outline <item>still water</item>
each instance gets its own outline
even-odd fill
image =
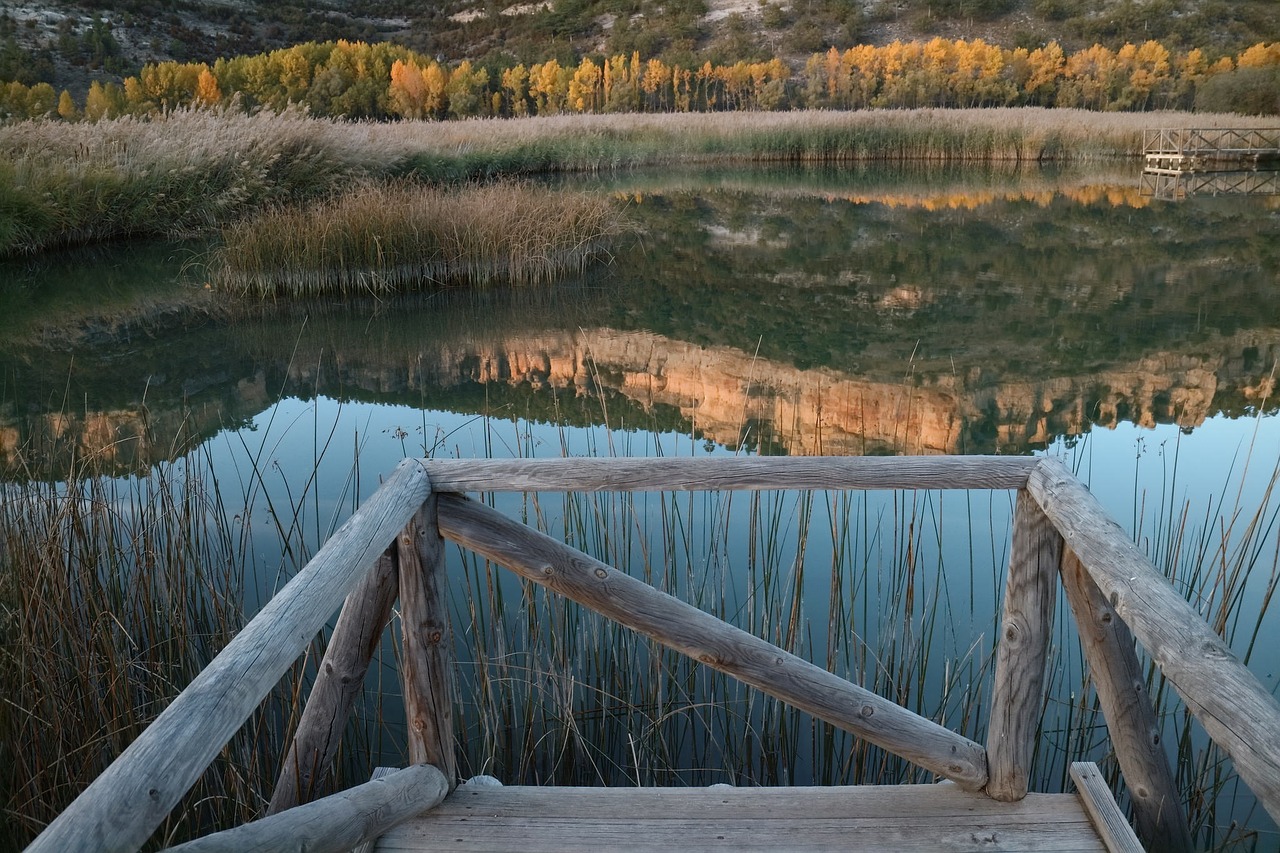
[[[203,466],[241,498],[234,515],[251,528],[260,596],[279,586],[403,455],[486,456],[781,454],[1055,454],[1076,469],[1111,512],[1211,620],[1223,611],[1228,638],[1269,690],[1280,684],[1280,626],[1265,605],[1274,582],[1280,427],[1273,385],[1280,345],[1280,205],[1274,197],[1200,197],[1165,203],[1141,195],[1136,176],[964,171],[775,170],[649,175],[575,181],[624,205],[637,230],[605,267],[553,289],[439,293],[346,305],[231,306],[202,291],[201,247],[164,245],[87,253],[0,270],[0,453],[13,481],[63,478],[73,458],[91,457],[122,477],[160,464]],[[984,737],[994,608],[1007,558],[1012,494],[888,493],[871,495],[645,496],[589,500],[543,495],[498,498],[497,506],[981,741]],[[620,635],[454,553],[455,599],[470,770],[517,781],[832,783],[912,778],[910,770],[661,653],[624,645]],[[1056,790],[1075,757],[1106,761],[1106,742],[1082,685],[1080,658],[1061,607],[1037,785]],[[1211,821],[1275,831],[1242,789],[1227,788]],[[1182,723],[1169,705],[1165,741],[1176,751]],[[1206,782],[1185,760],[1179,780],[1188,787]],[[1196,756],[1204,741],[1194,731],[1185,742]]]

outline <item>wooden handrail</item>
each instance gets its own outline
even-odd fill
[[[257,821],[206,836],[170,849],[172,853],[277,853],[282,850],[310,853],[346,853],[362,842],[377,838],[393,827],[439,804],[452,788],[443,773],[433,765],[417,764],[347,790]]]
[[[1140,677],[1128,635],[1113,623],[1127,625],[1272,816],[1280,819],[1280,706],[1115,524],[1078,479],[1054,459],[995,457],[896,458],[407,460],[119,758],[36,839],[30,850],[133,850],[141,846],[396,536],[398,558],[414,566],[400,586],[410,657],[432,659],[406,681],[406,693],[413,693],[414,753],[446,764],[443,786],[452,784],[448,683],[448,628],[440,604],[444,579],[440,534],[627,626],[974,791],[988,784],[991,796],[1014,800],[1025,791],[1031,716],[1037,708],[1052,611],[1051,573],[1059,561],[1108,725],[1115,727],[1120,765],[1133,791],[1138,823],[1148,843],[1184,848],[1190,840],[1166,807],[1176,795],[1160,754],[1155,719],[1130,699]],[[965,738],[459,494],[463,491],[822,489],[1020,488],[994,693],[991,730],[992,752]],[[298,817],[296,808],[269,819]]]
[[[1076,623],[1077,631],[1115,754],[1127,787],[1140,836],[1150,849],[1172,853],[1189,853],[1194,849],[1185,812],[1161,739],[1160,728],[1147,690],[1145,677],[1135,651],[1131,634],[1072,550],[1064,551],[1061,567],[1062,584]]]
[[[387,550],[346,599],[322,659],[292,742],[285,756],[266,814],[270,816],[312,801],[323,791],[354,703],[363,690],[365,677],[391,615],[399,585],[399,568],[394,548]]]
[[[821,489],[845,490],[882,489],[1021,489],[1038,460],[1028,457],[978,456],[963,457],[937,456],[933,457],[750,457],[716,458],[578,458],[519,460],[423,460],[436,492],[501,491],[663,491]]]
[[[1028,488],[1117,614],[1125,622],[1213,740],[1231,756],[1240,775],[1272,817],[1280,821],[1280,704],[1152,565],[1075,476],[1057,460],[1043,459],[1030,474]]]
[[[430,484],[421,464],[414,459],[402,462],[383,486],[326,542],[315,556],[91,785],[37,837],[28,851],[131,851],[140,848],[340,605],[342,601],[430,493]]]
[[[454,494],[439,494],[439,529],[445,537],[617,622],[826,721],[866,739],[969,790],[980,790],[987,782],[987,759],[983,746],[721,620],[481,504]]]

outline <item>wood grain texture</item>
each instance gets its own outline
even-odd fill
[[[1144,849],[1116,803],[1096,764],[1089,762],[1073,762],[1068,770],[1077,788],[1084,806],[1109,853],[1144,853]],[[1151,848],[1162,852],[1164,848]]]
[[[449,626],[443,541],[440,536],[436,515],[437,500],[434,492],[397,539],[400,570],[400,595],[403,649],[401,675],[406,712],[409,757],[411,762],[432,764],[440,768],[452,787],[456,782],[456,761],[453,718],[452,643]]]
[[[659,642],[863,738],[971,790],[981,789],[987,782],[985,751],[982,746],[660,591],[482,505],[456,495],[440,494],[438,512],[441,534],[514,571]]]
[[[1104,595],[1216,743],[1233,757],[1236,769],[1274,819],[1280,820],[1280,705],[1160,573],[1148,561],[1075,476],[1058,461],[1043,458],[1031,474],[1027,486]]]
[[[443,800],[450,789],[443,774],[431,765],[414,765],[342,792],[233,829],[217,833],[171,848],[172,853],[344,853],[365,841],[376,838],[405,820],[421,814]]]
[[[1160,729],[1147,691],[1145,676],[1136,655],[1132,635],[1093,581],[1074,553],[1068,548],[1062,562],[1061,573],[1065,593],[1076,622],[1081,643],[1116,757],[1129,793],[1139,837],[1149,849],[1177,853],[1194,849],[1189,827],[1171,769],[1161,742]]]
[[[441,492],[495,491],[649,491],[803,489],[1016,489],[1024,487],[1028,474],[1038,460],[1029,457],[973,456],[967,457],[933,456],[921,457],[588,458],[489,460],[423,460],[435,489]]]
[[[519,851],[523,853],[626,851],[851,851],[1100,851],[1104,849],[1077,796],[1032,794],[1017,803],[998,803],[979,793],[966,793],[954,785],[861,786],[826,788],[473,788],[463,785],[431,813],[407,821],[382,837],[377,850]]]
[[[313,559],[281,590],[128,748],[35,840],[29,850],[56,853],[78,851],[133,851],[140,847],[325,623],[427,496],[430,484],[420,463],[406,459],[376,493],[327,541]]]
[[[388,549],[347,597],[326,650],[266,812],[269,816],[313,800],[325,790],[339,745],[351,711],[362,690],[365,676],[389,619],[399,588],[397,562],[394,549]]]
[[[374,853],[376,844],[381,833],[376,837],[371,837],[367,838],[360,843],[351,848],[350,853]],[[400,771],[397,767],[375,767],[370,777],[371,781],[385,778]],[[414,815],[420,817],[421,812]]]
[[[995,799],[1009,802],[1027,795],[1032,761],[1038,736],[1038,723],[1043,709],[1046,673],[1063,540],[1026,490],[1020,490],[1016,500],[1010,560],[1006,580],[987,742],[989,780],[985,791]]]

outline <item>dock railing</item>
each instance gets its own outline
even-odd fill
[[[1143,149],[1146,170],[1166,174],[1174,174],[1205,171],[1229,171],[1265,167],[1274,168],[1280,161],[1280,128],[1181,128],[1144,130]]]
[[[848,731],[961,786],[1005,802],[1026,796],[1042,702],[1057,588],[1065,590],[1116,757],[1129,791],[1137,833],[1154,850],[1190,850],[1191,840],[1134,646],[1136,638],[1270,814],[1280,820],[1280,705],[1138,549],[1068,468],[1053,459],[994,457],[809,458],[406,460],[146,730],[34,841],[31,851],[132,850],[139,849],[341,604],[342,609],[266,818],[183,845],[188,850],[271,849],[346,850],[441,802],[457,781],[453,742],[452,649],[445,599],[444,539],[450,540],[657,641]],[[1017,490],[1011,552],[1000,621],[990,723],[985,747],[463,496],[465,492],[762,490],[983,489]],[[315,801],[376,645],[398,596],[404,629],[402,668],[411,768]]]

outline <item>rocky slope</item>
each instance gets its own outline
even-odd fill
[[[154,60],[206,61],[314,40],[394,41],[449,60],[468,59],[496,64],[572,58],[591,52],[631,53],[675,59],[748,60],[778,55],[798,64],[810,53],[860,42],[882,44],[897,38],[981,38],[1008,46],[1035,46],[1055,38],[1071,50],[1097,41],[1113,47],[1154,37],[1173,47],[1200,46],[1212,53],[1233,52],[1258,41],[1280,39],[1280,23],[1273,0],[911,0],[505,0],[441,0],[412,4],[397,0],[288,0],[268,3],[255,0],[81,0],[70,4],[41,0],[0,0],[0,80],[46,81],[78,93],[94,78],[119,78]]]

